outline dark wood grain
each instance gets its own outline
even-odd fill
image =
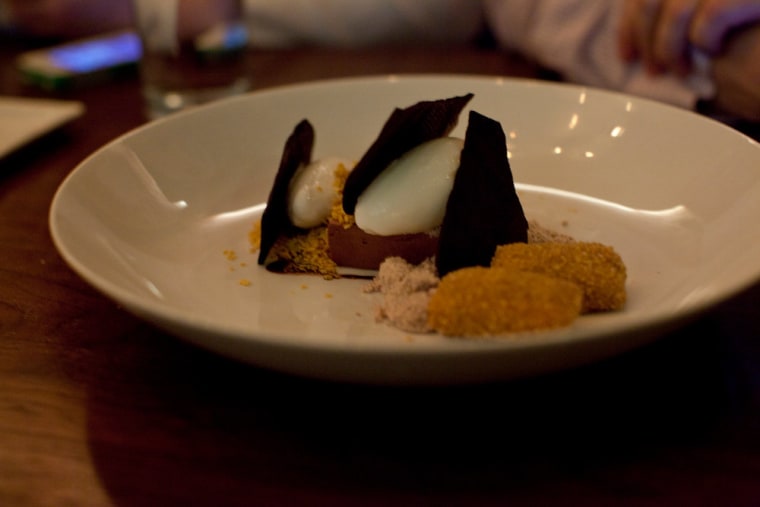
[[[758,284],[653,344],[611,360],[570,371],[506,383],[450,388],[384,388],[317,382],[253,368],[198,350],[140,321],[94,291],[67,268],[53,247],[46,224],[50,201],[63,178],[92,151],[144,121],[136,77],[63,95],[86,103],[85,116],[0,161],[0,506],[280,505],[630,505],[751,506],[760,504],[760,321],[755,310],[760,301]],[[304,50],[250,53],[247,66],[258,88],[312,79],[393,72],[453,72],[533,76],[537,71],[525,62],[497,52],[466,50],[381,49],[361,52]],[[0,93],[44,97],[44,93],[20,85],[10,63],[18,47],[5,43],[0,51]]]

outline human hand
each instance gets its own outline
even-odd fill
[[[623,0],[618,39],[620,55],[626,61],[640,60],[651,74],[656,74],[671,71],[683,76],[691,70],[691,55],[693,48],[715,56],[722,52],[729,33],[738,28],[760,22],[760,0]]]
[[[722,53],[712,60],[712,75],[716,89],[716,95],[713,102],[717,112],[760,123],[760,58],[760,24],[743,29],[729,36],[725,42],[724,49]]]

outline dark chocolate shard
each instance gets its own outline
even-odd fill
[[[460,163],[448,201],[440,235],[436,264],[440,276],[461,268],[473,266],[489,266],[498,245],[527,241],[528,224],[516,191],[507,153],[506,139],[500,123],[471,110]]]
[[[287,204],[289,184],[299,167],[310,163],[314,141],[314,128],[305,118],[299,123],[286,141],[278,170],[275,177],[261,221],[261,238],[258,264],[263,265],[266,261],[269,251],[280,236],[294,228],[288,216],[288,208]]]
[[[411,149],[427,141],[447,135],[456,126],[460,113],[473,96],[472,92],[466,95],[431,101],[422,101],[403,109],[396,108],[386,122],[377,138],[365,153],[351,172],[345,184],[343,196],[343,210],[350,215],[354,214],[358,198],[379,174],[393,161]]]

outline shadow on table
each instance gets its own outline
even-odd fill
[[[667,339],[620,357],[574,371],[500,384],[436,388],[392,388],[346,385],[300,379],[237,364],[193,348],[140,324],[132,334],[93,353],[91,367],[109,370],[84,374],[101,380],[88,385],[88,436],[95,468],[116,505],[417,505],[498,504],[506,498],[527,504],[587,498],[585,505],[604,504],[617,498],[709,502],[733,494],[745,499],[756,495],[755,476],[760,445],[756,378],[749,378],[747,368],[757,368],[759,352],[740,365],[730,342],[720,338],[728,322],[710,315]],[[754,460],[754,472],[740,466]],[[759,330],[749,329],[747,340]]]

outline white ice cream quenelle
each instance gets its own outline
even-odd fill
[[[358,199],[355,211],[355,222],[358,227],[369,234],[385,235],[408,234],[427,232],[437,227],[442,223],[447,202],[459,164],[464,140],[452,137],[442,137],[426,142],[412,149],[390,164],[365,190]]]
[[[347,170],[353,166],[346,160],[338,157],[327,157],[312,162],[298,169],[289,186],[288,199],[288,215],[292,224],[301,228],[311,228],[322,224],[329,215],[337,194],[335,187],[335,176],[337,168],[342,164]]]

